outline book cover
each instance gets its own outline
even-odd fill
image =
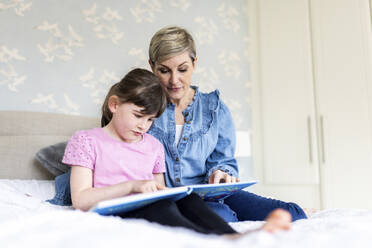
[[[150,204],[159,200],[166,199],[171,199],[176,201],[184,197],[189,194],[190,188],[185,186],[186,187],[177,187],[159,191],[149,193],[145,193],[130,195],[109,200],[102,201],[96,204],[93,208],[89,210],[100,214],[101,215],[111,215],[128,212],[136,209]]]
[[[207,201],[217,201],[222,200],[234,193],[240,190],[255,184],[258,183],[255,181],[252,181],[248,182],[227,183],[215,184],[203,184],[193,185],[187,186],[193,189],[192,192],[196,193],[202,198]]]
[[[109,200],[102,201],[96,204],[90,211],[95,212],[101,215],[111,215],[128,212],[163,199],[169,199],[176,201],[194,192],[201,196],[204,200],[211,201],[217,201],[225,198],[239,190],[240,190],[257,183],[255,180],[250,182],[227,183],[215,184],[202,184],[171,188],[165,190],[148,193],[144,193],[126,196]]]

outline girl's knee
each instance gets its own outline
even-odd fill
[[[163,211],[167,209],[171,210],[177,208],[177,207],[174,201],[167,199],[163,199],[165,200],[161,200],[156,202],[151,206],[153,207]]]
[[[204,204],[204,202],[200,196],[194,193],[191,193],[191,194],[177,201],[177,204],[185,207],[190,206],[192,207],[193,206],[197,205]]]
[[[188,198],[188,199],[196,202],[200,202],[203,201],[201,197],[197,194],[196,193],[192,193],[186,197],[184,198]]]

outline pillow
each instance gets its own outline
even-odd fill
[[[70,184],[70,176],[71,170],[68,171],[68,172],[58,176],[55,179],[55,188],[56,194],[53,199],[47,200],[49,203],[62,206],[68,206],[72,205],[71,197]]]
[[[40,162],[42,166],[48,170],[49,172],[55,176],[58,176],[65,173],[69,170],[69,166],[61,162],[63,158],[65,149],[67,144],[67,140],[66,142],[63,142],[59,143],[43,148],[36,153],[36,159]]]

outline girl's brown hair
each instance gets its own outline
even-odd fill
[[[111,87],[106,97],[102,107],[102,111],[101,126],[104,127],[112,120],[112,113],[109,108],[108,102],[110,97],[114,95],[118,97],[120,103],[131,103],[144,108],[140,113],[147,115],[155,115],[155,117],[159,117],[164,112],[166,105],[166,94],[159,79],[150,71],[138,68],[130,71],[122,80]]]

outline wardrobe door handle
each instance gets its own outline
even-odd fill
[[[308,135],[308,139],[309,145],[308,143],[309,149],[309,161],[311,165],[313,162],[313,153],[312,149],[313,149],[312,139],[312,135],[311,120],[310,116],[308,116],[307,121]]]
[[[322,156],[322,160],[324,164],[326,162],[325,149],[324,132],[324,119],[322,115],[320,117],[320,130],[321,142]]]

